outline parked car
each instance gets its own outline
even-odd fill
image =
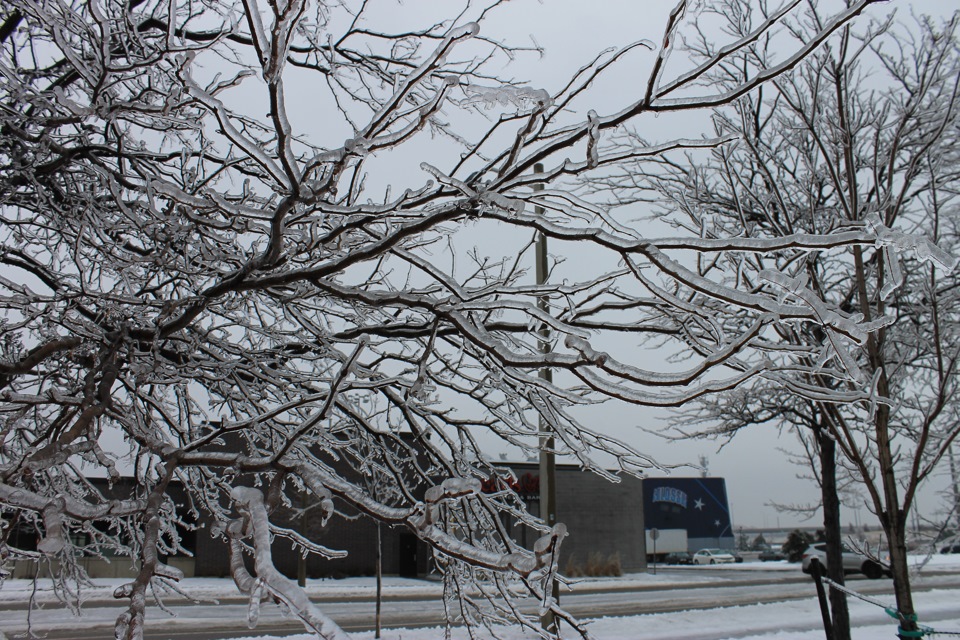
[[[845,545],[842,545],[842,559],[844,574],[861,573],[870,579],[878,579],[885,576],[890,577],[892,574],[889,567],[851,549]],[[825,568],[827,566],[826,549],[825,543],[808,546],[802,556],[802,569],[804,573],[811,574],[810,564],[815,557]]]
[[[693,564],[693,556],[688,552],[685,551],[681,552],[675,552],[667,553],[664,558],[664,564],[671,565],[689,565]]]
[[[759,552],[758,559],[763,562],[776,561],[781,561],[786,559],[786,555],[781,550],[767,547]]]
[[[726,550],[706,548],[700,550],[693,555],[693,564],[697,565],[735,563],[736,559],[732,553]]]
[[[940,553],[943,554],[955,554],[960,553],[960,542],[956,543],[950,544],[941,548]]]

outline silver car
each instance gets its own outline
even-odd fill
[[[861,573],[870,579],[877,579],[891,575],[890,568],[866,556],[851,549],[845,545],[842,545],[842,559],[844,574]],[[804,573],[811,574],[810,564],[815,557],[826,568],[827,562],[826,543],[820,543],[807,547],[802,556],[802,569]]]
[[[736,560],[735,556],[729,551],[720,549],[702,549],[694,554],[693,559],[693,564],[697,565],[734,563]]]

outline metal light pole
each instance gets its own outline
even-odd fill
[[[956,453],[954,449],[955,443],[951,443],[948,453],[949,466],[953,497],[953,512],[959,529],[960,527],[960,473],[958,473],[958,465],[956,459]]]
[[[540,516],[550,528],[556,525],[556,486],[555,441],[548,423],[541,413],[539,420],[539,464]],[[540,232],[536,244],[536,281],[539,286],[545,284],[548,276],[547,241],[546,235]],[[545,323],[539,330],[540,337],[539,346],[541,354],[550,353],[550,328]],[[548,610],[541,619],[542,629],[557,632],[557,624],[553,610]],[[539,370],[538,377],[552,384],[552,370],[548,367],[544,367]],[[550,312],[546,294],[538,297],[538,307],[545,312]],[[555,601],[559,603],[559,584],[554,577],[551,585],[552,595]],[[534,166],[535,173],[542,173],[545,167],[539,163]],[[540,206],[535,206],[535,212],[542,216],[546,211]],[[539,183],[534,185],[534,191],[541,191],[544,187]]]
[[[307,514],[306,493],[301,491],[299,502],[301,511],[299,521],[299,531],[305,537],[309,538],[309,533],[307,530]],[[306,587],[307,567],[306,557],[302,550],[298,555],[297,576],[298,586],[302,587]]]

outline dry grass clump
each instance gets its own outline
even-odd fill
[[[581,563],[577,561],[575,554],[571,554],[567,561],[564,572],[567,577],[617,577],[623,574],[620,557],[618,552],[606,555],[596,552],[590,552],[585,563]]]

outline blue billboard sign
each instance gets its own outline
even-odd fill
[[[685,529],[689,538],[717,538],[733,536],[732,525],[724,479],[720,478],[647,478],[643,479],[645,529]]]

